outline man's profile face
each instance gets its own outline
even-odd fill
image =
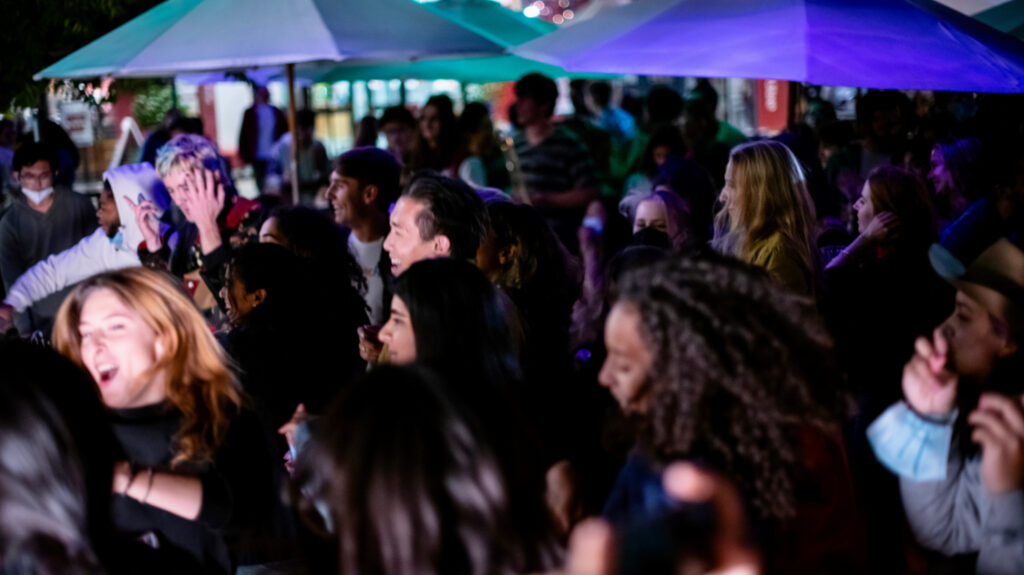
[[[391,214],[390,224],[391,228],[383,246],[388,253],[392,263],[392,274],[397,277],[415,263],[422,260],[451,255],[444,252],[438,247],[437,237],[424,240],[421,236],[417,220],[420,214],[427,206],[425,202],[407,197],[401,197],[396,204]]]
[[[331,173],[329,180],[328,197],[333,209],[336,224],[349,226],[363,218],[367,210],[366,206],[362,202],[361,193],[363,189],[355,178],[344,176],[336,170]]]

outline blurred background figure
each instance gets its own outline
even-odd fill
[[[270,94],[265,86],[253,86],[253,105],[244,112],[238,145],[238,152],[243,164],[252,166],[258,189],[262,194],[265,189],[265,180],[268,164],[272,157],[272,147],[288,129],[287,121],[282,112],[270,104]]]

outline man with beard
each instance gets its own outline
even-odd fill
[[[977,553],[977,573],[1024,573],[1024,418],[1019,343],[1024,322],[1024,253],[1006,240],[999,240],[966,267],[943,249],[934,245],[930,254],[934,268],[957,288],[955,312],[934,331],[933,339],[918,338],[915,355],[905,367],[902,384],[905,400],[889,408],[868,430],[868,437],[879,460],[900,477],[900,490],[908,522],[919,544],[948,556]]]

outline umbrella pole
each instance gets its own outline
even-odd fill
[[[293,205],[299,205],[299,185],[298,162],[298,140],[296,126],[295,91],[294,84],[294,64],[287,64],[286,68],[288,85],[288,119],[289,131],[291,135],[291,154],[290,162],[291,168],[290,172],[291,176],[291,189]]]

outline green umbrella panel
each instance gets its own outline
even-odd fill
[[[1010,1],[975,14],[974,18],[998,30],[1024,40],[1024,0],[1010,0]]]
[[[318,82],[332,83],[342,81],[404,79],[450,79],[468,83],[479,83],[513,81],[528,73],[535,72],[552,77],[589,78],[615,78],[615,75],[573,74],[559,67],[512,55],[491,55],[409,61],[361,60],[356,59],[313,67],[297,73],[302,77]],[[509,9],[492,0],[443,0],[435,3],[425,3],[421,5],[436,15],[507,48],[532,40],[556,30],[558,26],[535,18],[528,18],[520,12]]]
[[[604,77],[608,78],[617,76],[589,74],[575,74],[567,72],[562,68],[511,55],[485,57],[426,60],[408,63],[393,63],[351,60],[324,68],[305,70],[296,73],[317,83],[332,83],[341,81],[403,79],[451,79],[466,83],[478,83],[514,81],[529,73],[537,72],[553,78],[561,77],[586,78]]]

